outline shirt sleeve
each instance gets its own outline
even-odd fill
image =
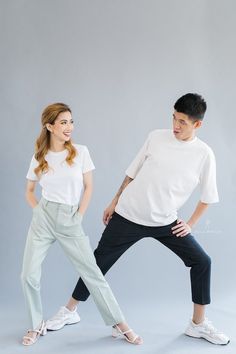
[[[28,179],[34,181],[38,181],[38,178],[34,171],[34,170],[38,165],[38,161],[36,160],[34,155],[33,155],[26,177]]]
[[[141,168],[147,156],[147,151],[150,139],[150,133],[149,135],[141,149],[140,149],[138,153],[125,172],[127,176],[131,177],[130,178],[134,179]]]
[[[201,202],[209,204],[212,203],[216,203],[220,200],[219,199],[217,188],[216,177],[216,165],[215,158],[214,154],[212,150],[209,150],[209,152],[204,162],[200,176],[200,191],[201,199],[200,197]]]
[[[90,154],[87,147],[85,145],[84,147],[84,151],[82,163],[82,172],[85,173],[95,169],[95,167],[92,160],[90,156]]]

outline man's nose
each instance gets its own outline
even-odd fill
[[[175,122],[175,126],[174,124],[175,128],[179,129],[180,128],[180,124],[177,122]]]

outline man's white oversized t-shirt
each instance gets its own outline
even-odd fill
[[[54,152],[49,150],[44,159],[48,162],[49,168],[48,172],[41,174],[39,179],[34,172],[34,169],[38,166],[38,162],[33,155],[29,169],[26,178],[33,181],[38,181],[42,188],[42,195],[46,200],[71,205],[78,205],[83,189],[83,174],[92,170],[95,168],[90,156],[89,152],[86,146],[77,144],[72,144],[76,148],[77,154],[73,160],[74,164],[70,165],[65,161],[69,150],[64,150],[60,152]]]
[[[149,134],[148,138],[136,157],[126,171],[126,175],[133,179],[124,190],[121,195],[115,210],[120,215],[129,220],[138,224],[149,226],[161,226],[170,224],[177,219],[177,212],[190,196],[195,188],[200,185],[200,200],[204,203],[213,203],[218,202],[218,195],[216,181],[216,167],[214,153],[208,145],[196,137],[189,141],[182,141],[177,139],[171,130],[155,130]]]

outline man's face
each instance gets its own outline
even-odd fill
[[[175,136],[178,140],[188,141],[193,139],[195,135],[195,130],[199,128],[201,126],[202,122],[199,120],[195,122],[192,121],[186,114],[175,111],[174,110],[173,117],[173,132]]]

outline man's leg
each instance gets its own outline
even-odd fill
[[[143,237],[143,232],[140,226],[127,220],[119,215],[115,213],[109,223],[105,229],[99,242],[98,246],[94,252],[95,259],[98,266],[101,270],[103,274],[106,274],[107,272],[126,250]],[[89,292],[84,283],[80,277],[73,292],[72,297],[78,301],[86,301],[89,296]]]
[[[160,242],[171,250],[180,257],[186,266],[191,268],[190,273],[191,280],[192,300],[194,304],[194,310],[192,319],[184,334],[197,338],[203,338],[214,344],[220,344],[224,345],[229,343],[229,338],[225,335],[214,328],[212,324],[205,318],[205,305],[210,304],[210,285],[211,263],[211,259],[190,233],[184,237],[177,237],[173,235],[171,230],[171,228],[165,237],[154,237]]]
[[[171,229],[169,235],[164,237],[154,237],[156,239],[171,250],[180,257],[186,266],[191,268],[190,273],[191,282],[192,298],[193,303],[201,305],[205,305],[210,303],[210,281],[211,265],[211,261],[210,257],[206,254],[202,247],[198,244],[194,237],[190,234],[184,237],[177,237],[171,233]]]
[[[195,324],[199,324],[200,323],[204,320],[205,316],[205,305],[198,304],[194,303],[193,306],[193,313],[192,320]]]

